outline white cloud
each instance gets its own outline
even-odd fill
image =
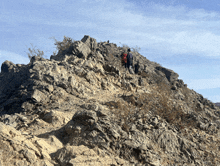
[[[119,1],[114,0],[110,1],[103,0],[89,1],[88,0],[72,2],[67,3],[66,1],[57,0],[50,4],[51,0],[40,0],[39,2],[33,1],[30,2],[41,4],[48,4],[44,10],[39,9],[38,13],[32,14],[32,9],[26,9],[26,11],[18,11],[14,12],[9,10],[4,15],[4,11],[2,14],[4,21],[8,20],[11,22],[20,22],[29,24],[46,25],[64,28],[71,28],[78,33],[90,32],[91,37],[95,33],[95,38],[108,39],[121,42],[133,46],[137,45],[142,48],[147,47],[149,51],[152,50],[157,54],[164,53],[165,56],[169,55],[188,54],[206,56],[220,56],[219,46],[220,40],[220,34],[217,27],[220,27],[219,14],[218,12],[210,12],[203,9],[190,9],[184,6],[180,6],[164,5],[152,3],[141,3],[142,6],[129,2],[125,0]],[[42,13],[46,11],[48,13]]]
[[[138,45],[135,43],[139,43],[141,48],[148,46],[148,49],[156,50],[160,53],[164,51],[164,55],[187,54],[206,56],[220,56],[219,46],[220,40],[220,34],[218,30],[212,27],[220,27],[219,13],[215,12],[208,12],[200,9],[190,9],[190,10],[183,6],[174,6],[176,7],[151,4],[153,6],[148,6],[145,12],[141,12],[130,9],[131,5],[127,5],[127,7],[123,7],[120,2],[114,2],[114,4],[107,1],[104,3],[107,7],[107,11],[104,6],[95,6],[83,14],[86,15],[90,15],[96,21],[92,21],[93,25],[86,27],[96,27],[100,30],[107,31],[108,33],[102,35],[106,35],[117,38],[128,45]],[[94,10],[96,12],[89,13]],[[151,8],[150,12],[147,11]],[[94,26],[95,23],[98,26]]]
[[[208,99],[211,100],[211,101],[217,103],[215,102],[220,102],[220,95],[211,95],[213,96],[208,96]]]
[[[220,16],[219,13],[215,12],[210,12],[206,11],[203,9],[195,9],[190,11],[187,13],[187,15],[188,17],[194,19],[199,19],[199,20],[203,19],[207,20],[205,19],[219,19]]]
[[[13,43],[14,50],[16,50],[15,39],[17,34],[22,34],[23,38],[18,41],[26,44],[32,43],[45,52],[48,57],[51,54],[49,50],[54,51],[53,41],[47,39],[53,36],[56,38],[70,34],[75,39],[76,36],[81,39],[85,33],[97,39],[97,42],[110,40],[112,42],[126,44],[132,47],[139,46],[142,50],[146,50],[144,56],[155,56],[162,59],[166,56],[170,61],[178,59],[178,56],[186,55],[210,57],[220,57],[220,51],[219,47],[220,39],[220,34],[219,30],[220,24],[220,13],[207,11],[203,9],[194,9],[183,6],[175,6],[167,1],[163,1],[164,5],[153,3],[148,3],[148,1],[138,1],[116,0],[106,1],[108,0],[78,0],[74,1],[58,0],[21,0],[17,5],[19,6],[16,11],[16,4],[13,8],[7,8],[0,11],[0,16],[1,34],[7,34],[11,33],[7,40],[9,44]],[[220,79],[213,77],[209,78],[212,71],[204,73],[204,67],[190,68],[193,65],[187,60],[183,68],[175,71],[182,71],[186,73],[182,78],[188,86],[190,88],[198,90],[220,87]],[[5,42],[1,44],[0,51],[0,65],[4,60],[9,60],[15,63],[29,63],[28,58],[13,52],[3,51]],[[183,79],[183,78],[194,78],[192,79]],[[188,66],[188,70],[184,69]],[[189,62],[189,65],[185,65]]]
[[[208,31],[204,31],[200,32],[199,29],[197,32],[192,30],[193,31],[189,31],[176,32],[173,37],[166,41],[169,43],[170,47],[169,47],[172,51],[173,53],[180,54],[194,54],[210,56],[220,56],[219,41],[220,43],[220,35],[213,34],[213,33]]]
[[[53,1],[49,0],[36,0],[38,1],[34,0],[23,0],[27,2],[25,3],[29,2],[39,5],[50,5],[59,4],[63,2],[64,2],[66,1],[60,0],[51,0]]]
[[[195,90],[209,89],[213,88],[211,89],[216,88],[220,88],[220,78],[211,78],[209,79],[189,79],[188,82],[189,87]]]
[[[1,65],[4,61],[8,60],[14,63],[15,64],[28,64],[30,60],[29,59],[28,57],[25,57],[21,55],[11,52],[3,50],[0,50],[0,63]]]

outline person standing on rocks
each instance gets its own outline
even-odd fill
[[[127,59],[127,68],[128,68],[130,73],[133,74],[134,73],[132,68],[133,62],[133,55],[131,53],[130,47],[128,50]]]
[[[135,73],[136,74],[138,74],[139,68],[140,68],[139,61],[134,65]]]
[[[125,53],[122,53],[121,57],[122,63],[122,67],[123,65],[126,69],[127,67],[127,53],[123,52]]]

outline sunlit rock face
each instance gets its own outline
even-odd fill
[[[156,166],[173,165],[220,165],[220,136],[219,132],[220,122],[220,110],[216,105],[194,91],[187,88],[183,81],[179,79],[177,73],[149,60],[134,50],[131,52],[133,56],[133,67],[128,69],[124,67],[121,60],[122,53],[127,53],[128,47],[118,47],[115,43],[99,42],[89,36],[84,36],[81,41],[72,41],[63,45],[56,55],[51,56],[50,60],[39,57],[32,57],[28,65],[18,65],[6,60],[1,66],[0,81],[0,165],[37,165],[42,166],[95,165],[152,165]]]

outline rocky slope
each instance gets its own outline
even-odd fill
[[[107,42],[97,43],[95,39],[85,35],[81,41],[63,41],[58,53],[49,60],[37,57],[33,57],[28,65],[16,65],[6,60],[1,66],[0,81],[0,165],[35,165],[43,166],[96,165],[107,165],[111,166],[118,165],[144,165],[149,166],[194,165],[198,166],[213,165],[220,165],[220,111],[213,103],[194,91],[187,88],[186,84],[178,78],[178,74],[154,62],[148,60],[137,52],[133,52],[134,58],[134,65],[138,64],[138,70],[137,74],[131,74],[121,66],[120,56],[127,48],[119,47],[115,44]]]
[[[218,107],[220,107],[220,103],[218,102],[214,104]]]

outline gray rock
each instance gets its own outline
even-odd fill
[[[179,144],[177,135],[173,132],[169,130],[165,131],[157,138],[157,141],[161,148],[165,150],[166,152],[171,153],[177,153],[180,145]]]
[[[91,50],[88,45],[83,43],[84,42],[79,42],[77,46],[76,47],[76,51],[74,52],[77,52],[77,57],[84,59],[86,59],[91,52]]]
[[[156,69],[164,73],[169,82],[173,82],[177,80],[179,76],[178,74],[169,69],[163,68],[165,67],[157,66]]]
[[[36,156],[34,151],[27,149],[28,150],[24,150],[22,153],[24,154],[25,158],[27,158],[28,162],[33,163],[35,162],[37,157]]]
[[[35,91],[34,89],[34,91],[31,98],[35,101],[40,103],[41,102],[45,102],[47,98],[47,96],[42,92],[36,89]]]
[[[95,49],[96,51],[97,45],[96,39],[89,37],[91,36],[86,35],[80,40],[91,48],[90,49],[94,51]]]
[[[1,68],[1,72],[6,73],[8,72],[15,67],[15,64],[7,60],[6,61],[2,63]]]
[[[95,122],[97,122],[98,118],[96,114],[96,112],[87,110],[83,110],[85,111],[79,111],[73,116],[72,120],[74,121],[78,121],[80,123],[87,125],[89,124],[90,125],[94,123]]]
[[[138,73],[130,74],[121,64],[121,53],[127,49],[108,42],[97,43],[95,39],[85,35],[82,40],[68,43],[54,56],[49,60],[37,57],[33,57],[28,65],[15,65],[9,61],[3,62],[0,77],[0,121],[3,122],[0,129],[0,165],[49,165],[86,165],[104,165],[130,165],[120,160],[125,159],[134,165],[219,165],[219,131],[220,125],[219,121],[220,111],[213,103],[194,91],[187,88],[183,81],[178,78],[178,74],[154,62],[148,60],[138,53],[134,53],[134,64],[139,63]],[[102,154],[101,158],[92,152],[91,148],[96,149],[97,154]],[[58,143],[52,141],[51,137],[56,137]],[[116,156],[122,158],[116,160]]]

